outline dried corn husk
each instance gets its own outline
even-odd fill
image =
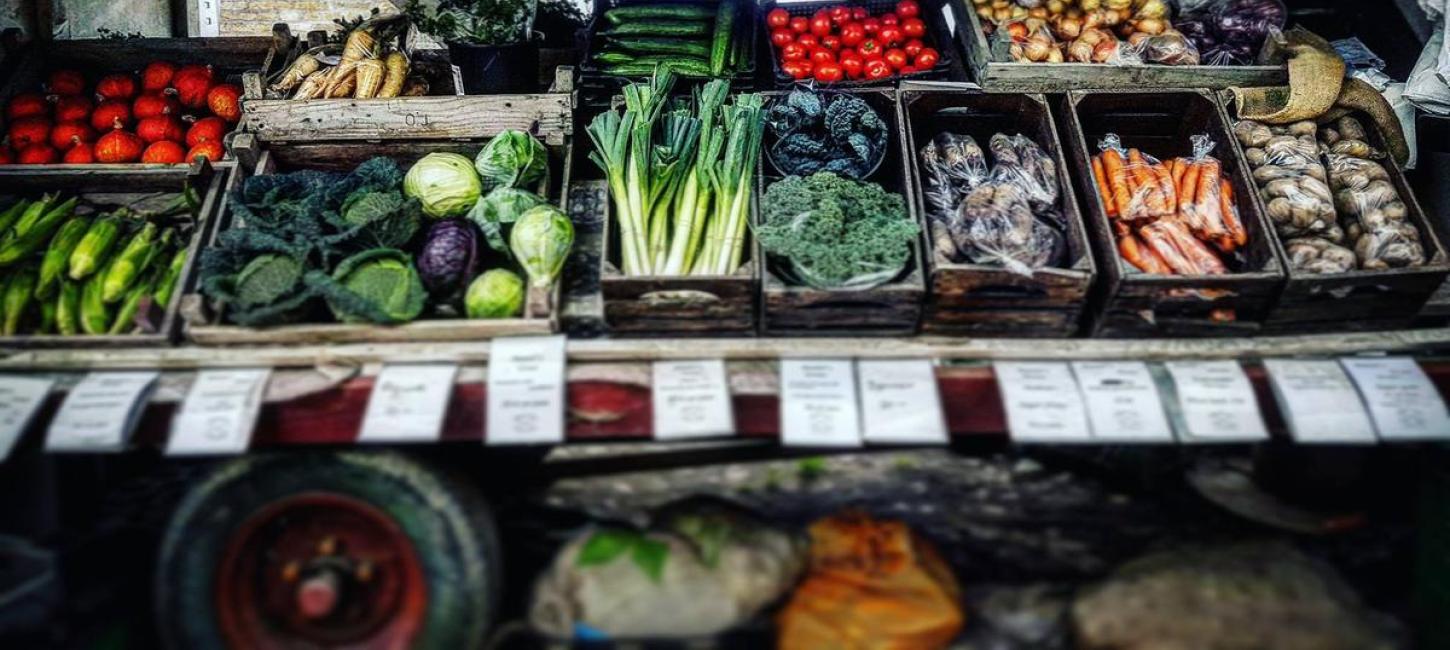
[[[392,51],[384,61],[385,79],[376,96],[380,98],[390,98],[399,96],[407,80],[410,64],[406,56],[401,51]]]
[[[385,74],[384,63],[378,59],[365,59],[355,64],[355,91],[353,96],[358,99],[369,99],[377,96],[379,90],[383,84]]]

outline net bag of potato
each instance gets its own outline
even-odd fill
[[[827,648],[838,650],[925,650],[944,647],[960,633],[965,617],[960,604],[960,590],[949,568],[934,550],[900,521],[877,521],[863,514],[848,513],[817,521],[810,528],[811,544],[809,573],[778,617],[779,647],[783,650],[817,650]]]

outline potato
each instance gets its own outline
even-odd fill
[[[1379,158],[1384,155],[1362,140],[1346,138],[1338,141],[1328,148],[1330,153],[1346,155],[1367,159],[1372,158]]]
[[[1367,141],[1368,137],[1361,123],[1353,117],[1345,116],[1336,121],[1335,125],[1340,135],[1345,139]]]
[[[1318,127],[1313,121],[1305,120],[1288,125],[1287,129],[1290,134],[1297,136],[1307,136],[1312,138],[1316,135]]]
[[[1263,124],[1250,120],[1242,120],[1235,124],[1234,129],[1235,135],[1244,147],[1262,148],[1273,136],[1271,130]]]
[[[1251,166],[1256,168],[1264,165],[1267,161],[1267,155],[1263,148],[1252,147],[1245,150],[1245,157],[1247,161]]]

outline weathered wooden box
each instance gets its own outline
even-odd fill
[[[983,33],[981,19],[972,8],[971,3],[964,0],[950,3],[962,28],[957,31],[973,77],[984,89],[994,92],[1033,92],[1054,93],[1072,90],[1099,89],[1128,89],[1219,88],[1287,85],[1287,69],[1284,65],[1208,66],[1175,66],[1152,64],[1134,65],[1016,62],[994,55],[990,38]]]
[[[1228,118],[1212,93],[1205,91],[1143,92],[1078,92],[1067,93],[1062,100],[1064,137],[1086,212],[1100,277],[1094,296],[1094,316],[1090,331],[1100,337],[1182,336],[1186,337],[1255,335],[1261,333],[1285,280],[1284,269],[1268,222],[1253,195],[1256,191],[1247,163],[1234,143]],[[1098,143],[1107,133],[1118,133],[1124,146],[1138,148],[1161,159],[1191,155],[1190,136],[1205,133],[1217,144],[1212,154],[1222,162],[1224,176],[1232,181],[1235,204],[1249,237],[1249,243],[1227,262],[1230,274],[1188,276],[1143,274],[1121,259],[1114,234],[1091,171],[1090,156],[1099,153]]]
[[[512,103],[517,111],[530,111],[532,117],[490,123],[484,118],[468,140],[385,139],[377,142],[341,141],[310,139],[286,142],[266,141],[262,134],[240,134],[234,144],[243,160],[256,159],[255,175],[306,169],[348,171],[369,158],[380,156],[392,157],[405,167],[431,152],[456,152],[472,158],[492,136],[519,123],[534,125],[531,130],[549,149],[551,170],[549,197],[558,197],[558,205],[567,211],[567,188],[571,181],[572,138],[564,128],[541,129],[540,125],[568,124],[566,98],[529,96],[495,96]],[[314,344],[318,343],[482,340],[504,335],[553,332],[557,327],[558,282],[548,290],[529,289],[523,315],[513,319],[422,319],[396,326],[323,322],[263,328],[242,327],[226,323],[224,312],[199,294],[188,296],[185,311],[187,340],[200,344]],[[223,205],[216,232],[246,225],[232,222],[230,209]],[[240,186],[240,176],[231,185]]]
[[[1087,233],[1049,104],[1042,95],[987,94],[971,90],[903,90],[899,92],[905,146],[902,153],[912,172],[914,206],[927,230],[923,232],[928,289],[921,330],[925,333],[1023,337],[1069,337],[1078,334],[1095,272]],[[932,247],[934,229],[941,227],[927,213],[919,151],[938,134],[946,132],[972,136],[985,151],[993,134],[1025,135],[1041,146],[1057,165],[1061,209],[1067,225],[1065,234],[1068,264],[1063,268],[1042,268],[1026,276],[1001,267],[951,261]]]
[[[233,176],[234,168],[229,162],[215,166],[201,162],[190,166],[148,166],[139,169],[114,165],[80,170],[75,166],[27,166],[13,173],[0,174],[0,195],[8,201],[21,196],[35,197],[48,192],[68,196],[77,196],[100,211],[133,204],[138,201],[164,199],[190,188],[199,196],[200,206],[188,230],[187,258],[169,305],[144,305],[138,315],[148,326],[138,333],[110,335],[42,335],[0,336],[0,349],[112,347],[149,347],[170,345],[175,341],[181,326],[180,305],[194,284],[199,252],[206,244],[224,198],[224,190]]]
[[[921,320],[925,278],[919,237],[911,246],[911,256],[904,270],[890,282],[864,290],[825,290],[790,284],[782,270],[783,261],[770,258],[755,241],[755,257],[765,262],[761,272],[761,334],[767,336],[910,336],[916,333]],[[905,200],[908,218],[921,225],[911,198],[914,192],[910,173],[900,152],[902,145],[894,89],[859,88],[833,91],[861,96],[887,123],[888,142],[882,163],[865,181],[879,184],[887,191],[901,195]],[[766,188],[783,177],[763,151],[757,187],[757,206],[761,205]],[[785,94],[767,93],[771,101]]]

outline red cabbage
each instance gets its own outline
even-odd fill
[[[425,287],[434,295],[446,295],[462,290],[476,273],[478,252],[476,231],[471,223],[463,219],[450,219],[435,223],[428,231],[423,245],[417,256],[416,265]]]

